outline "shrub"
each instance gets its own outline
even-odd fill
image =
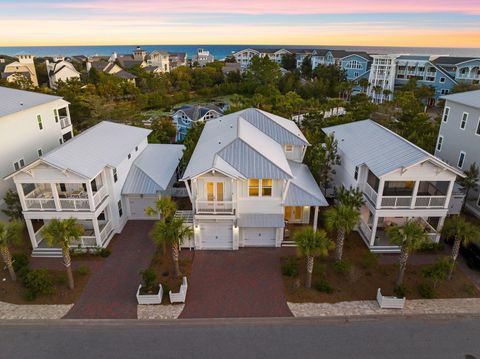
[[[429,242],[424,243],[420,249],[420,251],[425,252],[443,252],[443,251],[445,248],[445,244],[442,242],[434,243],[436,242],[427,241]]]
[[[464,286],[464,290],[467,294],[471,296],[475,296],[476,294],[476,290],[474,285],[470,284],[465,284]]]
[[[150,293],[154,291],[155,289],[157,277],[153,269],[152,268],[148,268],[140,272],[143,282],[142,289],[144,292],[148,292]]]
[[[333,265],[335,272],[337,272],[339,274],[344,275],[348,274],[351,270],[352,268],[352,264],[347,260],[342,260],[335,262]]]
[[[333,293],[333,287],[325,280],[321,280],[314,284],[315,289],[323,293],[325,293],[329,294]]]
[[[406,297],[406,288],[403,286],[396,286],[393,291],[395,296],[399,298],[403,298]]]
[[[378,265],[378,259],[377,255],[369,251],[368,251],[364,253],[362,257],[362,266],[366,269],[374,267]]]
[[[19,272],[22,268],[24,268],[28,267],[29,262],[29,258],[26,254],[22,253],[20,254],[13,254],[12,257],[13,267],[15,272]]]
[[[99,256],[104,258],[108,257],[111,253],[111,251],[109,249],[105,248],[97,248],[94,255]]]
[[[424,277],[432,279],[433,283],[433,288],[436,288],[439,281],[447,279],[453,264],[453,263],[450,257],[443,256],[438,258],[435,263],[425,268],[422,272]]]
[[[296,258],[288,258],[282,265],[282,274],[289,277],[296,277],[298,274],[298,264],[296,260]]]
[[[435,291],[432,285],[428,283],[421,283],[423,284],[419,284],[417,288],[419,295],[423,298],[427,299],[431,299],[435,297]]]
[[[23,284],[27,290],[26,297],[29,300],[33,300],[39,295],[49,295],[53,294],[55,290],[53,285],[53,281],[47,269],[35,269],[30,271],[23,276]]]
[[[77,272],[78,274],[84,276],[82,275],[86,275],[89,274],[90,270],[90,268],[86,266],[80,266],[79,268],[78,266]]]

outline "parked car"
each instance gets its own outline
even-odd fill
[[[460,253],[464,258],[469,268],[480,271],[480,244],[474,243],[469,244],[471,245],[466,246],[462,245],[460,249]],[[447,238],[449,239],[445,239],[445,242],[451,246],[453,245],[453,238]]]

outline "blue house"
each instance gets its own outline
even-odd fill
[[[205,121],[212,119],[217,118],[223,115],[223,111],[217,106],[213,105],[207,105],[203,106],[199,105],[186,105],[181,107],[172,115],[172,119],[177,129],[176,139],[177,143],[183,141],[186,135],[189,128],[191,128],[194,122]]]
[[[462,82],[474,84],[480,84],[480,58],[464,57],[459,57],[441,56],[433,60],[433,63],[440,67],[445,71],[453,78],[458,82]]]

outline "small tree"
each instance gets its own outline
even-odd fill
[[[453,263],[451,258],[444,256],[437,258],[435,263],[428,267],[424,269],[422,274],[426,278],[430,278],[433,283],[433,287],[435,290],[439,281],[446,280],[450,273],[453,266]]]
[[[5,208],[1,210],[3,213],[9,217],[11,221],[19,220],[17,221],[23,221],[22,207],[20,201],[18,194],[10,189],[6,193],[4,197]]]
[[[473,242],[480,241],[480,229],[465,220],[464,217],[458,216],[452,216],[454,217],[447,218],[443,227],[442,232],[443,236],[449,238],[453,236],[454,240],[451,254],[452,264],[449,275],[449,279],[451,279],[459,252],[462,244],[466,246]]]
[[[336,173],[334,167],[341,164],[341,158],[337,153],[338,143],[333,134],[331,134],[325,137],[325,141],[323,145],[319,146],[314,157],[314,171],[319,181],[320,186],[322,187],[324,191],[329,187],[332,181],[332,176]]]
[[[162,197],[157,200],[155,208],[149,207],[145,208],[145,213],[150,216],[160,218],[158,219],[163,222],[170,221],[174,217],[176,210],[176,203],[169,197]],[[165,240],[162,244],[162,250],[163,254],[166,254],[166,244]]]
[[[84,232],[83,226],[77,223],[76,219],[72,218],[64,219],[65,220],[53,219],[45,225],[41,232],[42,236],[46,239],[50,247],[56,245],[61,246],[63,255],[64,265],[65,265],[70,289],[74,289],[74,280],[71,265],[70,248],[70,244],[75,241],[78,241]]]
[[[22,231],[23,227],[21,223],[16,221],[12,221],[14,222],[6,223],[0,222],[0,253],[5,264],[9,272],[12,281],[16,281],[16,276],[15,271],[13,267],[12,261],[12,257],[9,249],[9,245],[18,242],[22,237]]]
[[[336,243],[336,248],[335,261],[342,261],[344,243],[345,239],[350,233],[358,222],[360,215],[359,211],[354,207],[342,204],[339,204],[330,208],[325,211],[325,223],[328,230],[337,232]]]
[[[464,201],[462,209],[464,209],[469,195],[470,191],[474,191],[478,188],[478,184],[480,180],[480,173],[479,168],[476,164],[475,162],[470,165],[470,167],[464,172],[465,176],[465,177],[458,180],[459,184],[465,189],[465,201]]]
[[[389,238],[392,243],[401,247],[401,251],[399,259],[399,271],[396,286],[398,287],[402,286],[409,255],[422,247],[428,241],[428,237],[423,227],[415,220],[407,220],[402,226],[394,225],[387,228],[387,233]]]
[[[306,282],[305,283],[306,288],[311,288],[313,268],[314,268],[314,260],[316,256],[320,256],[324,257],[328,256],[328,252],[335,247],[334,243],[328,237],[325,231],[321,230],[315,231],[312,228],[308,227],[296,233],[294,237],[299,255],[306,258],[307,262]]]

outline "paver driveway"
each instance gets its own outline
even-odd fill
[[[137,303],[135,294],[141,279],[138,272],[149,266],[155,250],[155,246],[148,234],[153,225],[154,221],[129,221],[112,246],[112,253],[105,261],[99,270],[93,273],[84,291],[77,302],[65,317],[71,319],[137,319]]]
[[[185,308],[179,318],[272,317],[292,316],[285,299],[284,290],[280,267],[280,257],[293,252],[292,248],[248,248],[235,251],[195,251],[191,276],[190,276]]]

